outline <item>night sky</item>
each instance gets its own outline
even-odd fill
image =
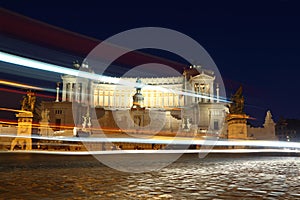
[[[279,0],[259,2],[251,1],[232,2],[224,1],[200,1],[196,4],[190,3],[174,3],[170,4],[152,1],[140,1],[131,4],[127,3],[96,3],[69,1],[48,2],[42,1],[22,1],[0,0],[1,6],[6,9],[37,20],[77,33],[101,40],[123,31],[134,28],[151,26],[169,28],[183,33],[193,38],[206,49],[218,67],[225,82],[228,97],[234,93],[241,84],[244,88],[244,94],[246,102],[246,113],[257,119],[254,123],[262,123],[267,110],[270,109],[276,122],[280,116],[288,118],[300,118],[300,111],[299,107],[300,97],[299,91],[300,81],[299,77],[300,71],[300,15],[298,1]],[[196,61],[201,64],[201,60]]]

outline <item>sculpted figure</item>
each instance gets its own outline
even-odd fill
[[[240,86],[236,93],[231,97],[231,100],[232,102],[229,107],[229,110],[231,114],[244,114],[244,97],[242,95],[242,86]]]
[[[21,104],[21,110],[28,111],[34,112],[32,111],[34,111],[35,101],[36,103],[36,98],[34,93],[30,91],[28,91],[26,96],[24,96],[22,101]]]

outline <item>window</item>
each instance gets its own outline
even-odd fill
[[[55,114],[62,114],[62,110],[55,110]]]
[[[214,120],[214,130],[219,130],[219,125],[218,120]]]

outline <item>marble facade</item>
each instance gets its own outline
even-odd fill
[[[208,133],[221,134],[225,116],[228,111],[224,103],[219,100],[219,88],[215,80],[214,72],[204,69],[199,66],[192,66],[184,71],[183,76],[173,77],[139,77],[143,85],[141,92],[144,98],[142,107],[145,108],[143,120],[144,125],[150,123],[149,114],[154,124],[155,120],[154,115],[158,116],[158,112],[164,119],[163,131],[177,132],[179,130],[189,132],[206,134]],[[131,110],[133,103],[133,97],[136,91],[134,85],[138,77],[110,77],[110,81],[105,82],[103,81],[89,81],[65,74],[62,78],[63,85],[62,88],[62,102],[43,102],[43,109],[49,109],[50,123],[53,124],[60,122],[61,126],[69,126],[81,124],[82,117],[86,111],[85,106],[89,105],[91,110],[95,110],[96,116],[92,117],[92,122],[97,120],[102,127],[109,127],[115,129],[125,125],[129,129],[136,126],[135,120],[133,115],[127,113]],[[72,120],[70,115],[72,104],[78,104],[79,116]],[[183,95],[187,90],[191,95]]]

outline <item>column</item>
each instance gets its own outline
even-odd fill
[[[119,92],[118,100],[119,102],[119,106],[121,109],[122,105],[122,89],[120,89]]]
[[[108,107],[112,106],[110,104],[111,102],[110,98],[111,94],[109,89],[108,92]]]
[[[85,104],[83,103],[85,103],[85,98],[86,90],[85,85],[83,82],[81,85],[81,103]]]
[[[164,107],[165,93],[163,92],[162,91],[160,97],[161,95],[161,107]]]
[[[78,98],[79,100],[78,95],[78,90],[77,86],[78,88],[77,84],[74,83],[74,101],[77,102],[78,102]]]
[[[216,92],[217,94],[216,93],[217,97],[217,103],[219,103],[219,85],[217,84]]]
[[[153,106],[154,102],[154,95],[153,91],[151,91],[150,96],[150,103],[151,107],[155,107]]]
[[[149,99],[147,97],[148,91],[147,93],[144,89],[143,95],[144,97],[144,106],[147,107],[148,107],[148,101]]]
[[[95,87],[93,83],[94,82],[91,82],[90,87],[90,93],[89,91],[90,95],[89,93],[91,99],[90,100],[90,105],[91,107],[95,107],[94,97]]]
[[[67,84],[64,80],[63,85],[62,97],[62,101],[65,102],[66,100],[66,91],[67,93],[66,88],[66,84]]]
[[[155,90],[156,96],[155,94],[156,100],[156,105],[154,106],[159,107],[159,102],[158,104],[159,98],[159,93],[156,91]]]
[[[82,103],[82,83],[79,83],[78,89],[79,95],[79,103]]]
[[[100,106],[100,89],[98,87],[97,92],[97,106]]]
[[[76,94],[77,96],[76,91],[76,83],[73,83],[73,89],[72,87],[73,95],[73,100],[72,98],[73,102],[76,102]]]
[[[196,84],[194,84],[194,94],[199,95],[200,94],[198,90],[198,86],[197,88]],[[195,103],[199,101],[199,97],[192,98],[194,99],[194,102],[192,103]]]
[[[73,83],[70,83],[69,90],[69,102],[73,102]]]
[[[183,87],[184,91],[185,93],[187,90],[186,86],[187,88],[186,83],[186,76],[184,76],[183,79],[183,85],[184,89]],[[184,106],[187,105],[187,95],[185,95],[183,96],[184,102]]]
[[[57,85],[56,90],[56,101],[54,102],[59,102],[59,85]]]
[[[123,98],[124,104],[124,108],[127,108],[128,100],[127,96],[129,95],[127,95],[128,93],[126,89],[123,94],[124,94],[124,98],[123,96],[124,100]]]
[[[128,97],[129,103],[128,104],[130,108],[132,105],[132,100],[133,102],[131,94],[134,94],[132,90],[129,90]]]
[[[119,101],[119,107],[122,107],[122,98],[121,94],[122,96],[122,91],[120,89],[119,94],[119,99],[118,97]]]
[[[102,99],[102,103],[103,105],[101,106],[105,107],[105,88],[103,86],[103,91],[102,92],[103,96]]]
[[[113,106],[116,107],[116,90],[114,88],[113,93]]]
[[[118,107],[119,107],[119,95],[118,97],[119,93],[116,89],[115,91],[115,106]]]
[[[172,94],[173,98],[173,107],[175,107],[175,93]],[[179,95],[178,94],[178,96],[179,96]]]
[[[131,107],[130,102],[131,98],[130,93],[132,91],[128,90],[127,95],[127,107],[131,108],[129,107]]]
[[[213,81],[210,85],[210,102],[214,102],[214,86]]]

